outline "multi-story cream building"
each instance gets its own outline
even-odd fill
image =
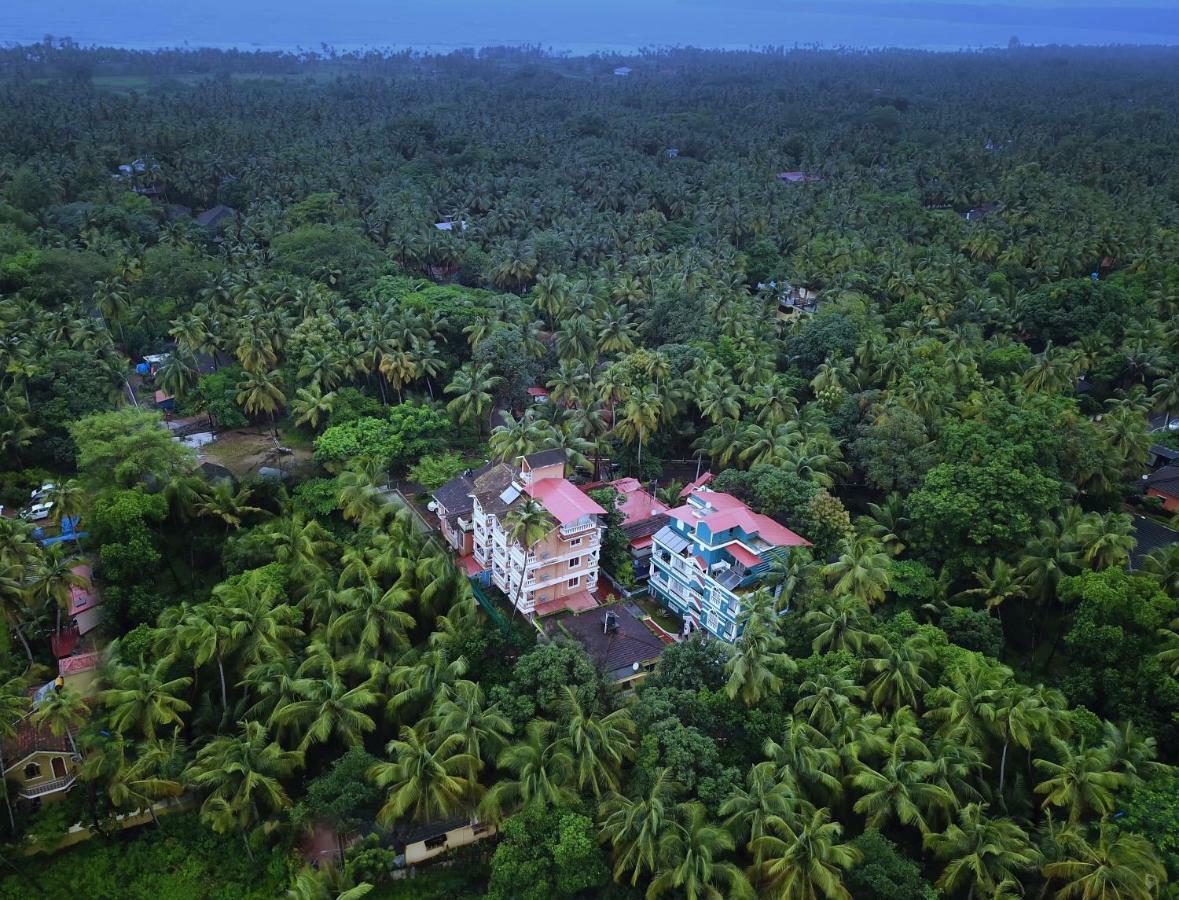
[[[598,605],[593,595],[598,583],[600,546],[604,528],[599,518],[606,511],[564,477],[565,455],[560,449],[523,456],[516,467],[502,462],[465,474],[439,489],[434,496],[445,537],[460,554],[469,549],[470,559],[462,565],[473,575],[481,572],[524,614],[541,616],[567,609],[580,610]],[[544,537],[528,548],[509,538],[511,510],[531,498],[550,516],[552,527]]]

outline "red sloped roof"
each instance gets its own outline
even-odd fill
[[[682,506],[670,511],[669,515],[694,526],[698,522],[703,521],[714,534],[739,526],[748,536],[756,535],[768,543],[778,547],[811,546],[809,541],[767,516],[753,512],[738,499],[725,493],[702,490],[699,494],[700,499],[710,504],[714,511],[699,515],[702,510],[691,505]]]
[[[578,520],[585,516],[605,514],[605,510],[589,497],[565,479],[549,478],[526,485],[523,490],[531,497],[541,503],[547,512],[563,525],[569,524]]]
[[[740,563],[745,566],[750,568],[761,564],[762,560],[756,555],[737,543],[725,545],[724,549]]]

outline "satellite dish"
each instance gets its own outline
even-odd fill
[[[632,664],[632,671],[637,672],[640,670],[640,663],[636,662]]]
[[[437,512],[438,505],[436,501],[430,501],[427,505],[428,511],[433,512]]]

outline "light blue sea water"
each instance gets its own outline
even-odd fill
[[[253,0],[170,0],[146,5],[117,0],[0,0],[0,42],[34,42],[48,34],[71,37],[81,43],[143,48],[184,46],[255,47],[270,49],[319,49],[324,43],[338,49],[411,47],[438,53],[461,47],[530,44],[561,52],[632,52],[644,47],[685,45],[735,49],[773,45],[812,45],[855,47],[895,46],[932,49],[1002,46],[1015,34],[1026,44],[1179,44],[1179,0],[1023,0],[956,2],[949,0],[613,0]]]

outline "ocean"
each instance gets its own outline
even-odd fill
[[[446,52],[460,48],[502,45],[537,45],[557,53],[633,53],[645,48],[677,46],[743,49],[771,46],[813,46],[859,48],[898,47],[947,50],[1004,46],[1015,35],[1025,44],[1179,44],[1179,13],[1174,2],[1143,0],[1067,3],[1063,0],[1036,0],[994,5],[957,3],[946,0],[793,2],[786,0],[408,0],[173,0],[165,4],[138,6],[112,0],[0,0],[0,43],[32,43],[48,35],[71,38],[81,44],[147,49],[189,46],[278,50],[321,50],[325,44],[339,50],[412,48],[425,52]]]

